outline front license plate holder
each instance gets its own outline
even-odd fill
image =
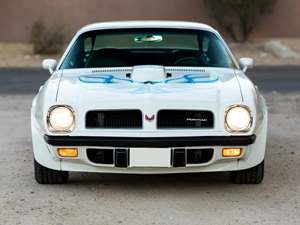
[[[130,148],[130,157],[129,167],[162,167],[167,168],[171,167],[171,149],[165,148]]]

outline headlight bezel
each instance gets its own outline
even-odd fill
[[[48,130],[53,133],[62,134],[70,133],[74,131],[76,121],[75,118],[75,112],[73,108],[71,106],[67,105],[53,105],[48,109],[46,121]],[[52,112],[58,108],[64,108],[68,109],[71,113],[73,117],[73,121],[71,126],[67,129],[63,130],[58,130],[54,128],[50,121],[50,117]]]
[[[231,133],[246,133],[250,131],[252,127],[253,123],[253,114],[250,108],[246,105],[234,104],[235,105],[231,105],[225,109],[224,122],[224,126],[226,130],[227,131]],[[235,108],[242,108],[246,110],[249,114],[249,122],[246,128],[242,129],[243,130],[235,130],[230,127],[227,122],[227,116],[230,111],[231,110]]]

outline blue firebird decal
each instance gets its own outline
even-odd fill
[[[214,75],[206,75],[192,74],[188,74],[183,76],[175,78],[166,79],[161,81],[151,81],[151,80],[143,82],[137,82],[131,79],[127,79],[118,77],[113,75],[102,75],[94,76],[90,75],[80,76],[79,79],[81,82],[88,83],[93,83],[110,84],[126,82],[129,83],[152,84],[165,83],[165,84],[178,83],[188,83],[192,84],[199,83],[210,83],[218,81],[219,77],[220,76]]]

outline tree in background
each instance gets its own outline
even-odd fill
[[[204,0],[205,4],[211,12],[212,16],[216,19],[217,23],[223,27],[227,31],[234,41],[241,42],[247,41],[251,33],[259,22],[263,15],[270,12],[272,10],[272,6],[275,4],[276,0]]]
[[[51,27],[46,27],[45,23],[41,20],[38,20],[33,24],[31,32],[31,42],[33,45],[33,50],[35,54],[55,54],[60,53],[61,50],[64,44],[65,39],[65,35],[64,26],[62,25],[54,25]]]

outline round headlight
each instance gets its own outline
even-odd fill
[[[245,106],[231,106],[227,111],[225,115],[225,125],[226,129],[230,132],[246,132],[250,129],[252,124],[252,120],[251,113],[249,108]]]
[[[48,113],[48,119],[47,117],[48,126],[49,130],[55,132],[70,132],[73,130],[75,121],[74,114],[74,113],[71,107],[65,106],[57,106],[50,108],[50,109]]]

